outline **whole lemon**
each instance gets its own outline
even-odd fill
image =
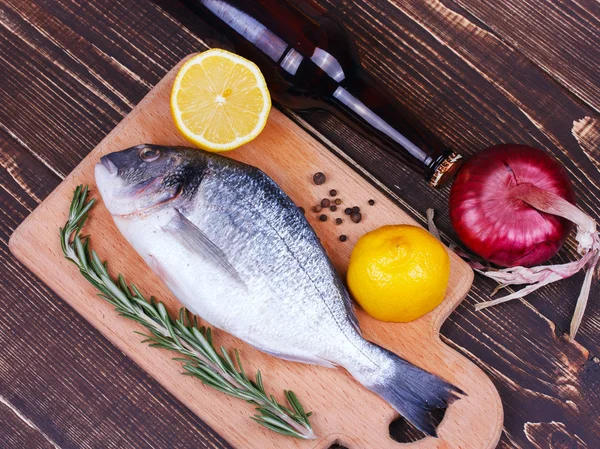
[[[351,254],[347,276],[348,286],[353,297],[368,314],[382,321],[405,322],[415,320],[437,307],[444,300],[450,273],[450,261],[447,251],[439,241],[422,228],[409,225],[391,225],[381,227],[362,236],[358,241]]]

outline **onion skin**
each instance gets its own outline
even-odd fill
[[[489,262],[505,267],[538,265],[545,262],[558,252],[572,228],[572,223],[566,219],[539,211],[511,195],[511,188],[520,184],[529,183],[557,195],[575,205],[575,196],[572,184],[563,166],[546,152],[526,145],[504,144],[488,148],[467,161],[461,169],[452,186],[450,196],[450,216],[453,227],[464,244],[473,252]]]

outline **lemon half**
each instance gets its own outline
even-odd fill
[[[264,129],[271,107],[271,101],[265,80],[260,70],[253,62],[230,52],[219,49],[211,49],[193,57],[182,66],[176,77],[171,94],[171,111],[175,125],[187,140],[203,149],[215,152],[232,150],[254,139]]]

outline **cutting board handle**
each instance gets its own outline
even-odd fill
[[[327,449],[335,443],[351,449],[397,449],[406,447],[412,449],[493,449],[496,445],[502,428],[503,414],[500,399],[494,386],[490,380],[475,364],[441,341],[438,335],[423,339],[423,347],[429,348],[423,358],[433,362],[422,367],[433,373],[439,375],[463,390],[466,394],[449,406],[442,421],[438,427],[438,437],[426,437],[415,442],[401,443],[393,440],[389,434],[389,424],[397,418],[398,414],[392,411],[381,418],[381,427],[370,429],[368,440],[341,433],[331,433],[315,444],[314,449]],[[386,324],[390,331],[395,332],[401,329],[403,325]],[[365,414],[381,412],[378,410],[364,410]],[[489,421],[495,422],[496,426],[490,430]],[[486,413],[486,420],[481,420],[481,413]],[[435,322],[435,317],[431,317],[431,323]],[[356,422],[355,426],[361,426],[361,422]],[[485,405],[480,404],[482,400],[486,401]],[[496,436],[490,439],[490,433]]]

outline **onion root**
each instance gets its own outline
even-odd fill
[[[600,264],[600,240],[595,221],[576,206],[557,195],[539,188],[529,183],[522,183],[513,187],[510,192],[514,197],[541,211],[562,217],[577,225],[576,241],[578,242],[578,253],[582,256],[579,260],[559,265],[544,265],[527,268],[522,266],[500,269],[475,268],[478,272],[500,283],[500,289],[513,285],[528,285],[522,289],[503,297],[478,304],[474,307],[479,310],[525,296],[548,284],[573,276],[583,268],[586,272],[570,327],[569,339],[573,340],[577,334],[588,300],[591,288],[592,280]]]

